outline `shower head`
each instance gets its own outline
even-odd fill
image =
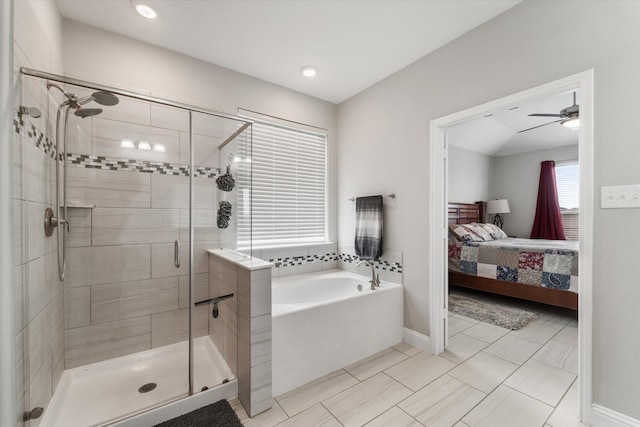
[[[18,112],[19,115],[21,116],[25,114],[26,114],[33,118],[37,118],[41,117],[41,112],[38,108],[34,107],[30,107],[20,106]]]
[[[79,107],[73,114],[77,116],[83,118],[94,116],[100,114],[103,110],[99,108],[83,108]]]
[[[97,91],[99,92],[95,92],[91,95],[93,100],[99,104],[107,106],[113,106],[119,103],[118,97],[111,93],[102,91]]]
[[[18,110],[18,114],[20,123],[22,125],[24,125],[24,120],[22,116],[27,115],[33,118],[37,118],[41,117],[41,112],[38,108],[32,107],[20,106]]]
[[[114,95],[108,92],[98,91],[89,96],[84,97],[78,100],[78,105],[84,105],[92,101],[94,101],[99,104],[107,106],[111,106],[115,105],[119,103],[119,99]]]

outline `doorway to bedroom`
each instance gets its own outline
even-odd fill
[[[547,375],[559,380],[551,396],[535,396],[555,408],[564,397],[580,401],[580,417],[585,420],[591,399],[591,250],[592,198],[592,73],[588,71],[433,121],[431,125],[431,220],[432,229],[430,293],[431,299],[431,340],[434,353],[445,357],[463,359],[460,371],[479,369],[500,371],[493,380],[527,394],[526,388],[544,388],[543,384],[532,385],[535,379]],[[556,174],[553,183],[560,198],[559,227],[567,230],[566,235],[545,238],[546,246],[534,247],[529,239],[533,223],[540,220],[538,189],[548,187],[540,183],[542,163],[549,160]],[[568,128],[580,119],[575,130]]]

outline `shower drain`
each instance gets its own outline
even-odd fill
[[[153,390],[157,387],[157,384],[155,383],[147,383],[140,387],[138,390],[139,393],[145,393],[149,392]]]

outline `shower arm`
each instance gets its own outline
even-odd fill
[[[54,88],[60,91],[61,93],[67,100],[58,107],[61,107],[64,103],[69,104],[69,103],[74,101],[74,97],[77,101],[77,97],[69,92],[65,90],[60,86],[51,82],[47,81],[47,89]]]

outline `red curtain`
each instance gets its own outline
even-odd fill
[[[565,237],[557,192],[554,161],[543,161],[541,164],[541,169],[536,210],[534,222],[530,238],[535,239],[565,240]]]

